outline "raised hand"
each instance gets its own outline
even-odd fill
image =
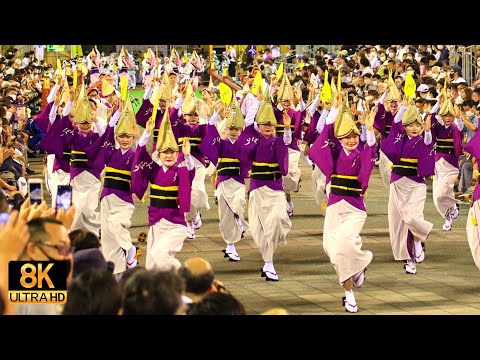
[[[424,131],[430,131],[431,127],[431,114],[428,114],[425,120],[426,121],[422,123]]]
[[[191,152],[191,148],[190,143],[188,137],[185,137],[182,147],[182,152],[184,155],[184,157],[186,157],[190,156]]]
[[[225,115],[225,107],[223,103],[219,100],[215,105],[215,110],[220,116],[222,119]]]
[[[302,90],[300,87],[296,89],[295,93],[295,97],[298,102],[300,102],[302,99]]]
[[[7,223],[0,225],[0,252],[5,260],[17,260],[28,242],[30,235],[25,219],[21,216],[19,212],[14,210],[10,213],[10,217]]]
[[[373,130],[373,127],[375,116],[377,112],[377,107],[373,107],[368,113],[368,114],[365,118],[365,125],[368,131],[369,130]]]
[[[283,114],[283,122],[285,129],[289,128],[291,124],[291,118],[288,114],[286,110],[284,110],[282,116]]]
[[[336,108],[341,108],[343,103],[343,98],[341,92],[338,92],[333,100],[333,102],[332,106]]]
[[[62,208],[58,211],[56,216],[57,220],[61,221],[64,226],[67,230],[71,228],[76,210],[76,208],[74,204],[72,204],[72,205],[68,211],[66,211]]]
[[[149,133],[150,135],[153,131],[154,127],[154,121],[152,117],[147,121],[145,128],[145,131]]]

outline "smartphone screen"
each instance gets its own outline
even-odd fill
[[[30,204],[34,205],[36,202],[39,206],[40,205],[43,199],[42,194],[42,183],[40,182],[29,182],[29,194]]]
[[[69,185],[58,185],[57,189],[56,204],[56,211],[60,210],[62,207],[67,212],[70,208],[72,204],[72,187]]]
[[[0,224],[6,224],[8,221],[10,217],[10,213],[6,212],[0,212]]]

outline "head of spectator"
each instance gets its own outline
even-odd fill
[[[192,305],[188,312],[188,315],[246,315],[246,310],[242,303],[230,293],[224,293],[214,292],[216,293],[211,293],[206,296],[200,301]]]
[[[422,114],[425,112],[425,105],[424,107],[426,100],[422,97],[417,97],[415,100],[415,105],[419,112]]]
[[[417,89],[418,95],[422,98],[426,98],[429,89],[428,85],[424,84],[420,84]]]
[[[208,261],[200,257],[193,257],[184,261],[183,265],[179,270],[180,276],[184,279],[186,287],[185,296],[192,302],[197,302],[210,293],[215,292],[224,292],[225,288],[223,284],[215,278],[214,272],[212,266]]]
[[[477,107],[480,103],[480,87],[475,88],[472,92],[472,100],[473,100],[477,103]]]
[[[121,297],[120,288],[111,271],[104,268],[97,268],[93,267],[84,271],[74,278],[68,289],[67,296],[67,301],[62,310],[62,315],[117,315],[121,307]]]
[[[77,229],[69,232],[69,237],[71,242],[71,246],[74,248],[74,252],[85,249],[96,248],[100,248],[101,245],[98,236],[92,232],[84,229]]]
[[[471,100],[472,98],[473,90],[469,87],[466,86],[466,83],[459,83],[459,88],[458,86],[459,91],[459,95],[462,99],[462,103],[463,102],[466,100]]]
[[[72,250],[67,230],[60,220],[49,217],[37,217],[27,222],[30,238],[18,260],[50,261],[63,262],[65,263],[67,274],[66,282],[67,288],[70,284],[72,279],[72,271],[73,265]],[[15,310],[16,314],[23,315],[58,315],[60,310],[57,304],[40,304],[26,303],[17,305]]]
[[[112,273],[114,269],[114,263],[111,261],[107,261],[99,248],[85,248],[87,249],[77,250],[73,253],[73,278],[75,278],[87,270],[93,268],[101,268],[106,269]]]
[[[151,270],[140,269],[133,274],[125,283],[122,297],[122,315],[182,315],[186,314],[187,307],[182,298],[185,287],[183,280],[174,270],[169,271]]]
[[[462,69],[460,66],[454,65],[452,66],[451,66],[449,71],[450,77],[454,82],[459,82],[458,79],[462,77]]]
[[[462,114],[463,114],[470,120],[475,116],[476,104],[474,100],[472,99],[467,99],[462,103],[460,109],[461,107]]]
[[[49,217],[37,217],[27,222],[30,234],[30,238],[20,260],[65,261],[68,270],[67,285],[71,282],[73,263],[73,252],[67,230],[60,220]]]

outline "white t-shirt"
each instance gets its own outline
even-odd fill
[[[36,58],[41,61],[44,57],[44,53],[45,51],[46,45],[34,45],[35,50]]]

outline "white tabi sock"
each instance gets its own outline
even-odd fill
[[[287,211],[291,212],[294,208],[293,202],[287,202]]]
[[[422,253],[422,248],[421,241],[414,241],[415,251],[415,255],[418,256]]]
[[[263,271],[268,271],[273,273],[277,273],[276,272],[273,265],[273,261],[265,261],[265,264],[263,268]]]
[[[356,303],[355,297],[353,291],[353,290],[345,290],[346,301],[350,304],[353,305],[357,304]]]
[[[136,248],[132,243],[132,245],[128,251],[127,254],[127,263],[131,264],[135,257],[136,253]]]
[[[235,248],[234,244],[228,244],[226,250],[227,253],[229,253],[233,254],[238,255]]]

